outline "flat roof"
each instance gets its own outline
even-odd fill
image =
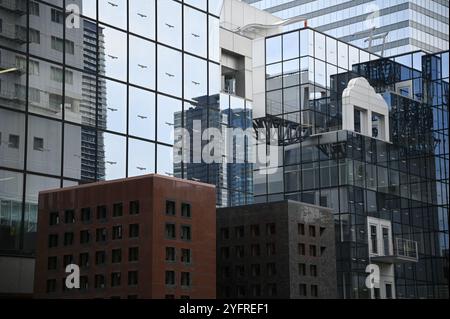
[[[39,194],[53,193],[58,192],[72,190],[101,186],[115,184],[137,180],[154,178],[170,180],[175,182],[179,182],[198,186],[215,188],[215,185],[205,183],[196,181],[167,176],[166,175],[152,174],[148,174],[144,175],[137,176],[106,181],[101,181],[72,186],[60,188],[56,188],[47,190],[40,191]]]

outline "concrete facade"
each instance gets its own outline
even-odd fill
[[[336,271],[333,215],[330,210],[320,207],[292,201],[277,202],[219,209],[217,213],[217,294],[219,298],[290,298],[294,299],[323,298],[327,299],[336,298]]]

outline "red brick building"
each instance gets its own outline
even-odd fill
[[[156,175],[147,175],[132,178],[84,185],[42,192],[39,197],[38,236],[35,275],[35,298],[216,298],[216,226],[215,187],[207,184]],[[65,283],[65,267],[68,263],[80,266],[80,289],[67,289]]]

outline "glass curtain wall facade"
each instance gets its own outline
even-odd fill
[[[375,36],[389,32],[386,39],[385,56],[390,56],[422,49],[427,52],[436,52],[449,49],[449,29],[448,25],[449,13],[449,2],[445,0],[374,0],[352,1],[327,0],[294,1],[288,0],[243,0],[259,9],[268,11],[278,17],[285,19],[301,16],[308,18],[308,26],[344,41],[366,49],[369,43],[364,41],[369,37],[372,26],[376,26]],[[380,53],[382,49],[382,39],[373,41],[373,52]],[[289,31],[303,26],[303,22],[289,26]],[[368,16],[375,17],[370,23],[366,22]]]
[[[219,18],[222,2],[218,0],[128,0],[83,0],[9,1],[0,1],[0,251],[6,254],[33,255],[36,226],[38,191],[102,180],[108,180],[152,173],[174,176],[173,154],[175,115],[196,104],[197,97],[219,96],[220,84]],[[188,177],[183,170],[180,177]]]
[[[365,268],[370,262],[369,254],[368,217],[374,217],[391,222],[393,239],[417,241],[419,257],[417,263],[395,264],[395,289],[397,298],[448,298],[448,52],[432,55],[417,52],[389,59],[383,59],[310,29],[302,29],[266,39],[266,117],[281,126],[279,146],[280,165],[274,174],[273,167],[257,167],[255,174],[255,202],[275,201],[285,199],[296,200],[332,208],[335,213],[337,251],[338,291],[341,298],[370,298],[370,292],[365,285]],[[342,94],[350,80],[363,76],[382,95],[389,106],[391,142],[378,139],[377,117],[371,118],[375,128],[369,137],[355,131],[342,130]]]

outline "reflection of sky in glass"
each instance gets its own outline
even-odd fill
[[[158,0],[157,4],[158,6],[158,41],[169,45],[177,48],[181,48],[182,42],[182,14],[181,5],[171,0]]]
[[[127,0],[98,0],[99,12],[99,20],[122,29],[126,29],[127,25],[127,18],[125,13],[127,12]],[[90,2],[95,2],[94,0]]]
[[[105,74],[110,77],[122,80],[126,80],[127,64],[127,46],[126,44],[127,40],[126,33],[122,32],[116,30],[111,28],[105,27],[103,31],[104,36],[105,54]]]
[[[182,110],[181,101],[164,96],[160,95],[158,97],[158,141],[169,144],[173,144],[174,134],[174,114]]]
[[[176,96],[181,97],[182,89],[182,72],[181,53],[177,51],[158,45],[158,91],[159,91]]]
[[[99,132],[99,134],[103,134],[104,138],[105,150],[105,179],[108,180],[116,179],[125,177],[126,155],[126,142],[124,137],[117,135],[106,133]]]
[[[174,148],[161,145],[158,145],[158,150],[157,148],[158,156],[157,164],[158,170],[157,174],[168,175],[173,176],[173,149]]]
[[[207,0],[184,0],[184,3],[186,3],[202,10],[206,11],[207,5]],[[212,2],[214,2],[213,0]]]
[[[184,71],[185,79],[185,99],[192,99],[208,95],[207,94],[207,63],[205,60],[193,57],[189,55],[185,54],[185,73]]]
[[[135,136],[148,139],[154,140],[155,134],[155,97],[154,93],[139,89],[130,87],[129,106],[129,134]]]
[[[154,143],[142,141],[134,139],[129,139],[129,154],[133,154],[131,155],[128,160],[129,161],[128,174],[129,177],[136,176],[153,173],[155,169],[154,165],[155,161],[155,145]]]
[[[220,58],[220,43],[219,32],[220,20],[217,18],[213,18],[211,15],[209,18],[209,58],[214,61],[219,62]]]
[[[185,16],[184,27],[184,46],[186,51],[206,58],[207,52],[207,23],[206,14],[194,9],[188,8],[190,7],[185,7],[184,12]]]
[[[83,0],[82,3],[81,14],[90,18],[95,19],[96,19],[96,2],[91,0]],[[72,3],[79,4],[80,1],[78,0],[70,0],[70,1],[66,3]]]
[[[114,81],[106,80],[106,96],[107,108],[106,125],[107,129],[113,131],[122,133],[126,133],[126,115],[127,117],[126,108],[126,86],[120,83]]]
[[[137,85],[148,88],[153,89],[155,88],[155,45],[149,41],[143,40],[133,36],[130,36],[130,45],[129,70],[130,82]]]
[[[144,0],[133,0],[129,2],[129,22],[130,32],[132,32],[151,39],[155,39],[155,5],[154,1]]]

